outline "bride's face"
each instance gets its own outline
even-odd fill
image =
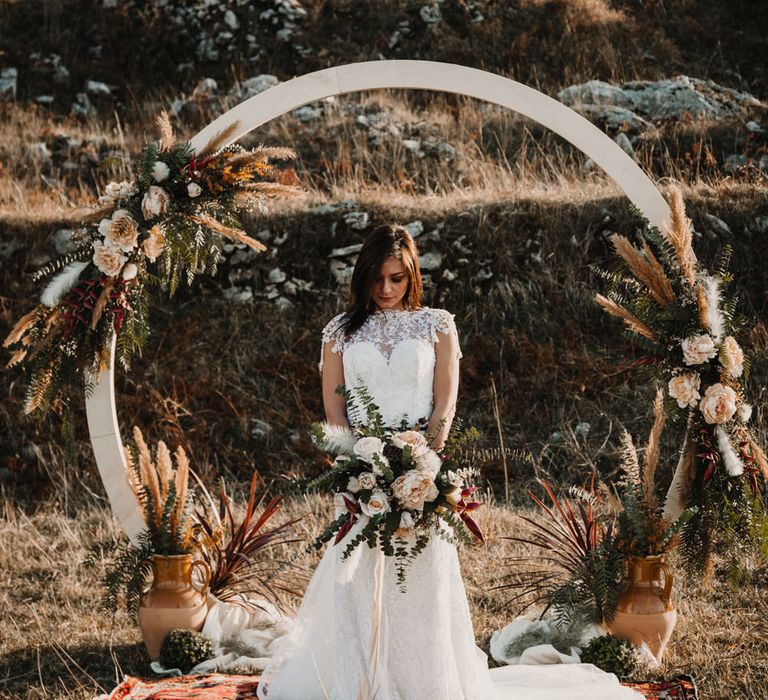
[[[380,267],[377,277],[374,281],[371,296],[380,309],[403,309],[403,302],[408,286],[408,277],[407,270],[402,260],[392,257],[387,257]]]

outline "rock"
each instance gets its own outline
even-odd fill
[[[369,216],[367,212],[347,212],[343,217],[344,222],[354,230],[365,230],[369,225]]]
[[[727,157],[724,163],[724,169],[730,173],[736,172],[745,166],[747,160],[745,155],[741,154],[732,154]]]
[[[328,257],[331,258],[345,257],[352,254],[358,253],[361,249],[363,244],[359,243],[360,244],[354,244],[344,247],[336,248],[332,250]]]
[[[238,247],[234,252],[229,259],[230,265],[245,265],[253,263],[261,254],[248,246],[242,245],[242,247]]]
[[[290,296],[295,296],[298,290],[297,285],[291,280],[287,280],[283,285],[283,291],[287,294],[292,295]]]
[[[347,285],[351,280],[353,271],[353,267],[339,260],[332,260],[330,264],[332,274],[339,285]]]
[[[445,142],[440,142],[437,146],[437,153],[440,158],[449,161],[454,159],[457,155],[457,149],[449,143]]]
[[[565,88],[557,94],[558,100],[570,106],[594,105],[602,108],[608,105],[625,108],[648,120],[659,121],[670,119],[683,119],[686,115],[701,116],[712,119],[721,119],[740,113],[746,108],[760,106],[760,101],[752,95],[727,88],[710,80],[702,80],[682,75],[671,79],[656,81],[636,81],[615,85],[595,80]]]
[[[61,255],[71,252],[77,247],[77,243],[74,238],[75,234],[75,230],[63,228],[56,231],[53,237],[53,242],[56,252]]]
[[[61,64],[61,57],[55,53],[52,57],[52,64],[53,71],[52,76],[55,83],[59,85],[65,85],[69,83],[70,77],[70,71],[65,66]]]
[[[574,434],[578,436],[587,436],[591,429],[590,423],[586,422],[579,422],[574,429]]]
[[[768,234],[768,215],[763,216],[759,216],[755,218],[754,223],[755,230],[759,233],[764,234]]]
[[[424,271],[430,271],[438,269],[442,263],[442,256],[439,252],[431,251],[419,256],[419,266]]]
[[[763,172],[768,172],[768,154],[762,154],[758,162],[758,168]]]
[[[267,422],[263,420],[253,418],[250,422],[251,429],[250,431],[252,437],[258,439],[267,436],[272,430],[272,426]]]
[[[631,142],[626,133],[620,132],[615,138],[614,140],[621,149],[630,156],[634,156],[634,150]]]
[[[227,10],[224,15],[224,22],[230,29],[235,30],[239,28],[240,24],[239,20],[235,14],[232,10]]]
[[[31,157],[39,164],[47,164],[51,162],[51,157],[52,155],[45,142],[40,141],[29,146],[29,152]]]
[[[745,126],[748,131],[752,133],[761,133],[764,129],[754,121],[748,121]]]
[[[445,269],[442,274],[442,279],[444,279],[449,282],[453,281],[457,278],[457,274],[447,269]]]
[[[253,293],[251,289],[245,288],[240,288],[234,286],[223,290],[223,294],[226,299],[236,303],[244,303],[252,301],[253,297]]]
[[[282,313],[293,307],[293,303],[289,299],[284,296],[279,296],[275,302],[275,306],[278,311]]]
[[[287,279],[287,275],[278,267],[271,270],[268,275],[268,279],[270,283],[274,284],[278,284],[283,282]]]
[[[242,82],[235,90],[239,99],[244,100],[248,99],[276,85],[280,82],[276,76],[268,74],[262,74],[248,79]]]
[[[584,162],[583,166],[586,173],[594,171],[598,168],[597,164],[590,158],[587,158]]]
[[[218,84],[216,80],[212,78],[204,78],[204,79],[199,80],[192,92],[192,98],[197,99],[206,98],[218,94]]]
[[[304,106],[293,111],[293,115],[298,118],[301,122],[306,123],[317,119],[323,115],[323,111],[322,107],[312,106]]]
[[[112,97],[112,89],[105,82],[90,80],[86,80],[85,87],[85,92],[90,95],[101,98]]]
[[[298,278],[293,278],[289,281],[298,292],[308,292],[312,290],[313,286],[313,282],[305,280]],[[284,286],[284,290],[285,289],[289,283],[287,283]]]
[[[482,268],[472,277],[472,281],[477,282],[483,282],[488,280],[493,277],[493,272],[487,268]]]
[[[417,139],[404,139],[402,142],[403,147],[408,151],[419,154],[422,153],[421,148],[421,140]]]
[[[3,68],[0,72],[0,99],[7,100],[15,100],[17,92],[18,70],[12,66],[7,68]]]
[[[423,22],[428,25],[435,25],[442,21],[442,16],[439,5],[435,4],[422,6],[419,11],[419,14]]]
[[[97,111],[89,99],[86,93],[82,92],[76,94],[76,98],[71,107],[71,110],[74,115],[82,119],[86,119],[97,115]]]
[[[328,203],[324,204],[318,205],[309,210],[311,214],[318,215],[325,215],[338,212],[338,208],[336,204],[332,203]]]
[[[50,107],[54,101],[54,97],[51,95],[39,95],[34,98],[35,102],[40,105],[46,107]]]
[[[716,234],[721,237],[732,237],[732,232],[729,226],[721,219],[716,216],[706,213],[705,212],[704,217],[710,229]]]
[[[419,220],[415,220],[408,223],[405,226],[409,233],[414,239],[418,237],[423,233],[424,229],[423,222]]]

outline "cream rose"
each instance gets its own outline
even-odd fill
[[[427,449],[427,451],[420,455],[415,460],[415,468],[419,471],[423,472],[433,479],[436,477],[442,464],[442,461],[439,455],[431,449]]]
[[[397,478],[392,485],[393,494],[404,509],[421,510],[426,501],[434,501],[439,492],[434,482],[428,475],[421,471],[414,469],[406,472]]]
[[[426,437],[421,432],[410,430],[397,434],[392,437],[392,444],[398,448],[403,449],[408,445],[411,449],[411,453],[414,459],[425,452],[428,448]]]
[[[169,202],[169,197],[163,188],[155,185],[151,185],[145,194],[142,201],[142,212],[146,220],[149,220],[165,213],[167,210]]]
[[[716,356],[717,352],[714,341],[708,334],[703,334],[686,337],[681,343],[685,363],[688,365],[695,365],[702,364]]]
[[[142,245],[144,253],[150,262],[154,262],[164,250],[165,244],[165,236],[162,227],[156,224],[150,228],[148,238],[145,239]]]
[[[370,490],[375,488],[377,483],[375,474],[371,472],[363,472],[357,476],[357,481],[361,489]]]
[[[94,249],[93,262],[102,273],[110,277],[116,277],[126,261],[126,258],[121,251],[115,249],[100,242],[94,242]]]
[[[732,377],[736,378],[741,376],[743,372],[744,354],[741,348],[733,336],[727,336],[723,342],[720,351],[720,362]]]
[[[731,388],[720,383],[716,383],[708,387],[700,403],[700,409],[706,422],[710,424],[723,424],[730,420],[736,412],[737,408],[736,404],[737,400],[736,392]]]
[[[126,252],[130,252],[136,247],[138,240],[138,230],[135,222],[128,212],[124,210],[118,210],[113,216],[105,237],[107,244],[112,247]]]
[[[669,380],[668,386],[669,394],[672,398],[677,400],[678,406],[682,408],[695,406],[701,398],[699,391],[701,383],[701,379],[699,373],[685,373],[687,374],[678,375]]]
[[[367,502],[360,501],[359,505],[363,513],[371,517],[377,515],[389,512],[390,508],[389,501],[385,493],[381,490],[374,490]]]

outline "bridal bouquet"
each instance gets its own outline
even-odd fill
[[[384,555],[395,557],[398,582],[403,585],[407,566],[427,545],[431,536],[435,534],[450,542],[471,544],[474,538],[484,542],[483,534],[470,514],[482,504],[472,499],[477,488],[466,484],[475,471],[464,459],[467,445],[477,437],[477,431],[471,428],[464,431],[452,430],[441,454],[430,448],[426,434],[402,424],[399,429],[385,427],[378,410],[362,386],[354,391],[365,407],[368,417],[367,424],[350,429],[323,423],[312,424],[312,433],[315,444],[336,456],[328,472],[304,484],[308,488],[328,488],[334,495],[337,516],[313,543],[318,548],[335,536],[334,545],[346,540],[343,559],[365,542],[370,548],[380,547]],[[350,404],[352,394],[340,388]]]

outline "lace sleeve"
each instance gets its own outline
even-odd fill
[[[437,332],[448,335],[452,335],[456,338],[456,342],[458,350],[456,358],[460,359],[464,356],[459,345],[457,332],[454,320],[454,315],[443,309],[433,309],[431,316],[432,341],[436,343],[441,341]]]
[[[322,374],[323,364],[323,356],[325,344],[332,341],[334,341],[330,348],[332,352],[336,353],[343,352],[343,340],[340,336],[339,332],[339,326],[344,314],[338,314],[329,321],[323,329],[322,334],[322,339],[320,353],[319,370]]]

